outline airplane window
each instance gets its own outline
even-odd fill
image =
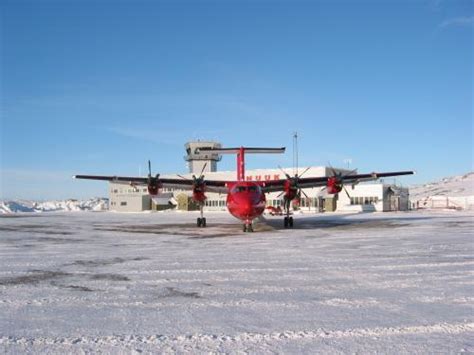
[[[246,190],[246,187],[244,186],[235,186],[233,189],[233,193],[240,192],[242,192]]]

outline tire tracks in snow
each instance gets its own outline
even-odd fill
[[[311,341],[327,339],[360,338],[368,337],[373,338],[397,336],[443,334],[457,335],[467,333],[474,333],[474,323],[436,323],[438,324],[392,327],[359,328],[338,330],[328,330],[321,328],[313,330],[304,330],[298,331],[290,330],[267,333],[255,333],[245,332],[234,335],[218,334],[165,335],[151,335],[147,336],[137,335],[119,335],[92,337],[88,336],[74,337],[20,337],[6,336],[0,337],[0,345],[5,346],[49,346],[53,345],[78,346],[90,345],[107,346],[134,347],[142,345],[169,347],[177,349],[190,345],[194,346],[199,345],[199,349],[213,349],[223,344],[248,346],[253,344],[298,341]]]

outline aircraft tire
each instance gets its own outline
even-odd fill
[[[197,218],[197,227],[201,227],[202,223],[202,219],[201,218]]]
[[[206,227],[206,218],[202,218],[201,226],[204,227]]]
[[[288,226],[291,228],[293,228],[293,217],[289,217],[288,222]]]
[[[284,227],[287,228],[288,228],[289,223],[288,218],[289,217],[284,217]]]

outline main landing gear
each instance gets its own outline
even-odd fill
[[[197,218],[197,226],[200,227],[206,227],[206,218]]]
[[[294,217],[290,216],[290,206],[291,200],[287,199],[285,199],[284,202],[284,208],[286,216],[284,218],[284,227],[287,228],[293,228],[293,218]]]
[[[206,219],[207,218],[203,217],[203,207],[204,207],[203,203],[200,203],[200,216],[201,217],[197,218],[197,227],[206,227]]]

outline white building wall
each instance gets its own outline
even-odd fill
[[[337,209],[341,211],[377,211],[381,212],[386,211],[399,210],[403,211],[409,209],[409,193],[408,188],[399,187],[392,185],[374,182],[370,183],[364,183],[353,186],[355,187],[346,186],[348,193],[351,198],[349,198],[345,192],[341,190],[337,204]]]
[[[348,197],[344,190],[340,192],[338,196],[337,207],[337,211],[377,211],[381,212],[384,211],[384,185],[380,183],[373,183],[367,184],[359,184],[352,187],[351,185],[346,186],[347,192],[351,198]]]
[[[146,210],[149,210],[151,205],[151,199],[148,193],[146,186],[138,186],[134,187],[127,184],[113,183],[109,183],[109,210],[123,212],[134,212]]]

